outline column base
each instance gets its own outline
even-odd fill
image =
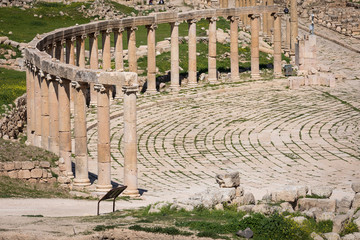
[[[158,93],[156,89],[147,89],[145,93],[150,95],[157,94]]]
[[[216,78],[211,79],[209,78],[208,80],[210,84],[217,84],[218,83],[218,79]]]
[[[180,91],[180,86],[179,85],[175,86],[177,85],[173,86],[171,84],[170,89],[171,91],[176,92]]]
[[[122,195],[132,197],[140,197],[140,193],[139,193],[138,189],[132,190],[128,190],[126,189],[123,193]]]
[[[73,181],[73,185],[76,186],[83,186],[83,187],[91,185],[90,180],[88,179],[79,179],[75,178]]]
[[[96,191],[103,192],[107,192],[111,190],[112,189],[112,185],[101,185],[97,184],[96,187]]]
[[[34,141],[33,142],[34,144],[33,145],[37,147],[40,147],[41,149],[41,136],[37,135],[34,136]]]
[[[97,106],[97,102],[95,101],[90,101],[90,104],[88,105],[93,106]]]
[[[67,177],[73,179],[74,177],[74,176],[73,172],[67,172],[66,175]]]
[[[257,80],[262,78],[261,77],[260,74],[251,74],[251,79]]]
[[[188,87],[192,88],[193,87],[197,87],[198,85],[198,83],[188,83],[187,86]]]

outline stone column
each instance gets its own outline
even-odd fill
[[[71,177],[73,176],[71,162],[71,134],[70,111],[70,81],[65,79],[58,78],[60,84],[58,88],[59,108],[58,107],[59,113],[59,142],[60,156],[64,161],[65,165],[65,169],[67,176]]]
[[[197,72],[196,53],[196,24],[197,20],[193,19],[188,21],[188,54],[189,58],[188,67],[188,85],[189,87],[193,87],[197,86]]]
[[[157,92],[156,87],[156,47],[155,30],[158,26],[154,24],[147,26],[147,42],[148,48],[147,69],[147,88],[146,92],[150,94],[153,94]]]
[[[170,89],[173,91],[178,91],[180,90],[179,77],[179,27],[180,23],[178,22],[173,22],[175,23],[171,23],[171,82]]]
[[[268,13],[263,13],[262,18],[263,22],[263,26],[262,30],[264,37],[268,37],[268,31],[269,33],[268,26]],[[267,6],[268,2],[268,0],[263,0],[262,4],[264,5],[262,6]]]
[[[77,37],[77,42],[76,46],[77,50],[76,49],[77,55],[76,54],[77,59],[77,66],[79,66],[81,68],[85,68],[85,40],[87,36],[85,35],[81,35],[83,36]]]
[[[41,145],[43,149],[49,150],[49,140],[48,142],[50,128],[49,107],[48,102],[49,98],[48,96],[49,88],[48,81],[47,81],[50,76],[51,75],[47,75],[43,77],[41,77]]]
[[[238,19],[235,17],[229,17],[230,23],[230,50],[231,70],[231,80],[234,81],[239,81],[239,65],[238,46]]]
[[[99,33],[97,32],[95,32],[89,35],[90,54],[90,69],[94,69],[94,70],[98,69],[98,37]],[[91,105],[95,106],[97,102],[97,91],[94,90],[94,85],[92,82],[90,85],[90,105]]]
[[[36,68],[35,66],[31,64],[30,75],[32,84],[31,85],[31,90],[30,95],[32,96],[31,105],[30,103],[31,111],[31,118],[32,120],[30,125],[27,125],[30,127],[32,136],[32,142],[31,142],[33,146],[37,146],[35,130],[36,130],[36,119],[37,111],[40,111],[34,106],[38,106],[37,103],[36,89],[36,85],[38,80],[36,72]]]
[[[136,118],[136,95],[138,88],[137,83],[132,85],[123,85],[124,99],[124,183],[127,187],[124,193],[125,195],[134,196],[134,197],[139,196],[138,186],[137,171],[137,141]]]
[[[75,82],[70,83],[74,89],[74,125],[75,147],[75,171],[74,186],[86,186],[90,185],[90,181],[88,175],[88,165],[87,142],[86,115],[86,94],[87,84]]]
[[[35,77],[35,88],[34,92],[35,96],[34,108],[35,112],[35,137],[34,141],[35,143],[34,145],[38,147],[41,147],[41,133],[42,125],[41,127],[42,116],[41,118],[42,113],[41,106],[42,106],[41,91],[41,80],[44,76],[43,72],[39,70],[37,73],[37,75]]]
[[[286,15],[286,38],[285,49],[290,52],[291,44],[291,26],[290,19],[289,15]]]
[[[295,46],[297,42],[298,32],[298,24],[297,5],[297,0],[291,0],[290,3],[290,14],[291,20],[290,18],[291,28],[291,46],[290,44],[291,49],[290,49],[292,54],[296,53],[295,52]]]
[[[64,60],[64,54],[63,45],[63,41],[57,41],[56,43],[55,54],[55,58],[59,60],[61,62],[65,61]]]
[[[98,129],[98,143],[97,147],[98,151],[98,182],[95,188],[99,191],[108,191],[112,188],[111,181],[111,169],[110,146],[110,101],[109,90],[110,86],[96,85],[95,84],[95,88],[98,92],[97,97],[98,97],[97,104],[98,113],[97,111]]]
[[[212,84],[216,84],[217,82],[217,77],[216,58],[216,54],[217,56],[216,49],[216,24],[217,18],[215,17],[211,17],[213,18],[208,18],[209,24],[209,42],[208,49],[209,53],[208,60],[208,75],[209,73],[208,79],[211,85]]]
[[[127,28],[128,46],[128,56],[129,68],[129,72],[133,72],[137,73],[137,66],[136,47],[136,36],[135,32],[137,29],[137,27],[129,27],[131,28]]]
[[[260,79],[259,60],[259,16],[258,14],[251,14],[253,15],[249,15],[251,20],[251,78],[254,79]]]
[[[250,20],[248,15],[246,15],[245,22],[246,22],[245,27],[250,25]],[[246,7],[250,7],[251,5],[251,4],[250,0],[245,0],[246,4]]]
[[[229,6],[228,0],[223,0],[224,8],[228,8]]]
[[[72,37],[71,39],[66,39],[66,63],[69,64],[75,65],[75,48],[74,43],[76,39],[76,37]]]
[[[122,28],[120,28],[115,30],[114,33],[115,51],[115,67],[117,71],[124,71],[123,54],[123,33],[124,29]],[[120,91],[120,90],[121,89],[117,90]]]
[[[299,37],[298,39],[299,51],[299,68],[298,75],[299,75],[305,74],[305,43],[304,38]]]
[[[271,36],[271,31],[274,27],[274,19],[273,17],[270,13],[266,16],[268,16],[268,36]],[[268,2],[268,6],[273,6],[274,4],[274,0],[267,0]]]
[[[33,121],[36,119],[33,119],[33,115],[34,107],[33,109],[34,89],[34,82],[33,75],[31,70],[31,66],[29,62],[27,62],[26,75],[26,88],[27,96],[26,94],[27,109],[26,114],[27,112],[27,141],[32,145],[34,145],[34,138],[32,129]]]
[[[103,68],[104,70],[108,70],[111,69],[111,35],[112,29],[107,29],[107,30],[102,32],[102,54]]]
[[[281,52],[281,18],[283,14],[281,13],[277,13],[273,15],[274,19],[274,76],[276,77],[280,77],[282,76],[282,72],[281,59],[282,61]]]
[[[56,79],[51,79],[49,83],[49,114],[50,120],[49,118],[50,123],[49,138],[49,150],[57,155],[59,155],[59,133],[58,114],[59,114],[58,110],[59,106],[58,101],[58,82],[54,80]]]

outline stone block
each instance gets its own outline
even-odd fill
[[[356,193],[352,203],[352,209],[356,209],[355,210],[360,207],[360,193]]]
[[[18,161],[15,161],[14,164],[14,169],[20,170],[22,167],[22,162]]]
[[[229,188],[238,187],[240,184],[240,177],[239,172],[231,172],[233,173],[220,174],[216,175],[216,181],[222,189],[223,188]]]
[[[11,171],[7,172],[7,175],[11,178],[18,178],[18,171],[14,170],[15,171]]]
[[[34,168],[35,166],[33,162],[29,161],[25,161],[23,162],[22,163],[22,169],[25,170],[30,170]]]
[[[333,188],[328,186],[315,186],[311,188],[311,194],[314,195],[321,197],[329,198],[332,194],[333,190]]]
[[[280,204],[280,206],[283,212],[284,211],[291,213],[295,211],[294,210],[292,206],[289,202],[284,202]]]
[[[309,75],[307,76],[308,80],[308,84],[311,85],[319,85],[318,78],[318,76],[316,75]]]
[[[237,211],[246,212],[252,212],[252,209],[256,206],[254,205],[242,205],[244,206],[239,206],[237,209]]]
[[[360,230],[360,216],[358,219],[357,217],[354,221],[354,222],[358,227]]]
[[[3,165],[4,170],[11,171],[15,169],[15,165],[14,162],[4,162]]]
[[[341,240],[340,235],[337,233],[331,232],[329,233],[325,233],[323,234],[326,240]]]
[[[48,178],[48,171],[46,169],[42,169],[42,178]],[[51,176],[51,175],[50,174],[50,176]]]
[[[275,202],[283,202],[281,201],[290,202],[295,202],[297,200],[298,196],[296,191],[294,190],[281,190],[283,191],[273,192],[272,195],[272,201]]]
[[[18,178],[25,179],[29,179],[31,177],[30,172],[29,170],[20,170],[18,173]]]
[[[297,223],[301,225],[306,219],[307,221],[307,218],[302,216],[297,216],[299,217],[293,217],[292,220],[293,220]]]
[[[314,232],[311,233],[311,238],[315,240],[324,240],[321,236]]]
[[[351,187],[354,192],[356,193],[360,193],[360,182],[355,182],[357,183],[352,183]]]
[[[346,213],[350,210],[352,203],[352,199],[351,199],[348,197],[344,197],[340,200],[336,200],[336,212],[339,213]]]
[[[338,215],[334,218],[333,223],[333,227],[332,231],[336,233],[340,233],[344,228],[345,223],[350,219],[350,215],[346,214],[342,215]]]
[[[43,169],[32,169],[31,172],[31,178],[41,178],[43,173]]]
[[[326,212],[335,212],[336,208],[336,201],[331,199],[322,199],[306,198],[302,198],[297,201],[297,203],[296,210],[301,211],[306,211],[311,209],[312,208],[318,208]]]
[[[329,220],[333,221],[335,217],[335,213],[331,212],[325,212],[319,211],[321,212],[314,212],[315,217],[316,221],[317,222]]]
[[[46,168],[50,168],[50,162],[45,161],[41,161],[39,165],[41,166],[39,167]]]
[[[252,212],[265,214],[266,215],[272,214],[273,212],[272,208],[269,205],[265,204],[257,204],[259,205],[254,205],[253,209],[252,207]]]
[[[37,179],[31,178],[27,180],[29,181],[28,182],[32,183],[36,183],[37,181]]]

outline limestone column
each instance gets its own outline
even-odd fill
[[[114,33],[115,51],[115,67],[117,71],[124,71],[123,54],[123,33],[124,29],[122,28],[120,28],[115,30]],[[118,91],[120,91],[119,89]]]
[[[111,168],[110,145],[110,101],[109,90],[110,86],[96,85],[95,84],[95,88],[98,92],[97,97],[97,105],[98,113],[97,111],[98,131],[98,143],[97,147],[98,153],[98,182],[95,188],[99,191],[108,191],[112,188],[111,181]]]
[[[286,38],[285,49],[288,51],[290,51],[291,45],[291,26],[290,19],[289,15],[286,15]]]
[[[66,39],[66,63],[68,64],[75,65],[75,47],[74,43],[76,39],[76,37],[73,37],[69,39]]]
[[[260,79],[259,60],[259,16],[258,14],[252,14],[251,16],[250,14],[251,26],[251,78],[256,79]]]
[[[229,3],[228,0],[223,0],[224,8],[228,8],[229,7]]]
[[[274,27],[274,20],[273,16],[269,13],[268,14],[268,36],[271,36],[271,31]],[[273,6],[274,4],[274,0],[267,0],[268,2],[268,6]]]
[[[81,68],[85,68],[85,40],[87,36],[88,35],[83,35],[79,37],[77,37],[77,45],[76,43],[77,52],[76,50],[77,54],[76,56],[77,58],[77,66],[79,66]]]
[[[137,27],[129,27],[131,28],[127,28],[128,46],[128,56],[129,68],[129,72],[133,72],[137,73],[137,66],[136,47],[136,36],[135,32],[137,29]]]
[[[90,55],[90,69],[96,70],[97,68],[98,70],[98,39],[99,33],[97,32],[93,32],[95,33],[89,34]],[[94,90],[94,85],[92,82],[90,85],[90,105],[91,105],[95,106],[97,102],[97,91]]]
[[[59,155],[59,126],[58,121],[59,114],[58,110],[59,106],[58,99],[58,82],[54,80],[56,79],[51,79],[49,83],[49,119],[50,123],[49,138],[49,150],[57,155]]]
[[[107,29],[107,30],[102,32],[102,46],[103,68],[104,70],[108,70],[111,69],[111,35],[112,29]]]
[[[46,75],[48,76],[41,77],[41,145],[43,149],[49,150],[49,143],[48,141],[50,128],[49,113],[48,96],[49,88],[48,81],[47,77],[51,75]]]
[[[179,27],[180,23],[178,22],[173,22],[175,23],[171,23],[171,82],[170,89],[173,91],[179,91],[180,87],[179,80]]]
[[[75,171],[74,186],[86,186],[90,185],[90,181],[88,175],[88,165],[87,142],[86,115],[86,94],[87,84],[75,82],[70,83],[74,89],[74,125],[75,147]]]
[[[295,46],[297,41],[298,33],[298,24],[297,5],[297,0],[291,0],[290,3],[290,14],[291,20],[290,18],[291,28],[291,43],[290,45],[291,49],[290,49],[292,54],[296,53],[295,52]]]
[[[34,141],[32,129],[31,127],[33,123],[34,119],[32,118],[34,109],[33,108],[34,88],[34,83],[32,74],[31,70],[31,66],[30,63],[27,62],[26,75],[26,83],[27,93],[26,97],[27,109],[26,114],[27,112],[27,139],[28,143],[32,144],[33,146],[34,142]]]
[[[61,41],[57,41],[56,43],[55,54],[55,58],[62,62],[63,62],[64,58],[63,42]]]
[[[58,78],[59,83],[58,87],[59,109],[58,107],[59,113],[59,144],[60,156],[64,161],[65,165],[65,169],[67,176],[71,177],[73,176],[71,162],[71,134],[70,111],[70,81],[65,79]]]
[[[238,46],[238,19],[235,17],[229,17],[230,23],[230,50],[231,70],[231,80],[234,81],[239,81],[239,65]]]
[[[283,14],[281,13],[277,13],[275,14],[274,15],[274,76],[276,77],[280,77],[282,76],[282,72],[281,59],[282,61],[281,54],[281,18]]]
[[[148,47],[147,70],[147,88],[146,92],[150,94],[153,94],[157,92],[156,87],[156,50],[155,29],[157,28],[157,24],[147,25],[147,43]]]
[[[129,86],[123,86],[124,98],[124,183],[127,187],[124,193],[125,195],[134,196],[139,196],[138,186],[137,171],[137,141],[136,118],[136,95],[138,88],[137,84]]]
[[[250,20],[248,15],[246,15],[246,20],[245,18],[246,23],[245,27],[250,25]],[[250,0],[245,0],[246,2],[246,7],[250,7],[251,5],[251,4]]]
[[[262,18],[263,22],[263,26],[262,30],[264,37],[268,37],[269,36],[268,33],[269,32],[268,27],[268,13],[263,13]],[[267,6],[268,4],[268,0],[263,0],[263,6]]]
[[[36,87],[36,83],[38,80],[36,72],[36,68],[35,66],[31,64],[31,69],[30,73],[31,81],[31,90],[30,94],[32,95],[31,102],[30,107],[31,105],[31,118],[32,120],[30,125],[29,126],[31,130],[32,138],[32,142],[31,142],[33,146],[37,146],[35,130],[36,130],[36,119],[37,111],[39,111],[39,109],[34,106],[40,106],[35,104],[37,104]]]
[[[216,84],[217,82],[217,77],[216,58],[217,55],[216,50],[216,24],[217,18],[215,17],[211,17],[213,18],[208,18],[209,24],[209,36],[208,55],[209,53],[208,60],[208,75],[209,73],[208,79],[211,85],[212,84]]]
[[[52,58],[56,58],[56,52],[57,46],[57,42],[53,42],[52,47],[52,51],[51,49],[52,53],[51,54]]]
[[[304,74],[305,73],[304,69],[305,71],[305,43],[304,38],[299,37],[298,39],[299,51],[299,69],[298,73],[300,74]]]
[[[188,60],[189,58],[188,67],[188,87],[193,87],[197,86],[197,72],[196,53],[196,24],[197,20],[193,19],[188,21]]]
[[[35,112],[35,138],[34,143],[35,141],[35,146],[39,147],[43,146],[41,144],[41,132],[42,128],[41,126],[42,116],[41,118],[42,113],[41,106],[42,106],[41,91],[41,80],[44,76],[43,72],[40,70],[36,73],[38,73],[35,77],[35,93],[34,91],[35,97],[35,102],[34,106]]]

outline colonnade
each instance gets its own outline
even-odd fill
[[[110,131],[110,102],[113,86],[116,85],[118,91],[122,88],[124,107],[124,184],[127,185],[126,194],[136,197],[139,193],[137,187],[136,95],[138,89],[137,76],[136,35],[137,27],[133,24],[117,24],[113,22],[106,26],[103,22],[100,28],[96,23],[77,27],[69,28],[71,34],[62,29],[34,39],[25,50],[26,64],[28,112],[27,118],[28,124],[27,134],[29,142],[33,145],[49,150],[59,155],[62,163],[61,170],[66,178],[73,178],[73,185],[82,187],[90,185],[88,173],[87,130],[86,117],[86,98],[89,87],[91,103],[95,105],[97,109],[98,142],[97,146],[98,180],[96,187],[98,191],[106,191],[112,188],[111,181]],[[209,79],[210,83],[217,83],[216,52],[216,22],[219,18],[212,10],[211,14],[182,20],[179,16],[168,21],[171,32],[171,83],[170,88],[174,91],[179,91],[180,87],[179,74],[179,24],[183,21],[188,22],[189,52],[188,87],[197,86],[196,38],[196,22],[201,18],[207,19],[209,23],[209,44],[208,65]],[[140,22],[147,28],[148,59],[147,84],[147,92],[156,94],[156,51],[155,53],[157,23],[152,20]],[[251,26],[251,77],[255,79],[260,78],[259,61],[259,14],[245,12]],[[239,79],[238,50],[238,23],[243,16],[234,12],[225,16],[230,20],[231,50],[231,79],[235,81]],[[255,12],[268,12],[274,22],[274,76],[281,76],[281,14],[262,8],[255,8]],[[129,72],[124,72],[123,45],[123,34],[127,31]],[[102,69],[99,69],[98,40],[102,35]],[[114,35],[114,65],[111,60],[111,39]],[[89,43],[89,60],[85,58],[85,48],[87,39]],[[75,177],[72,172],[72,157],[75,163]],[[73,102],[73,127],[71,119],[72,104]],[[71,144],[73,138],[75,143],[74,150]],[[164,15],[168,13],[159,13]]]

